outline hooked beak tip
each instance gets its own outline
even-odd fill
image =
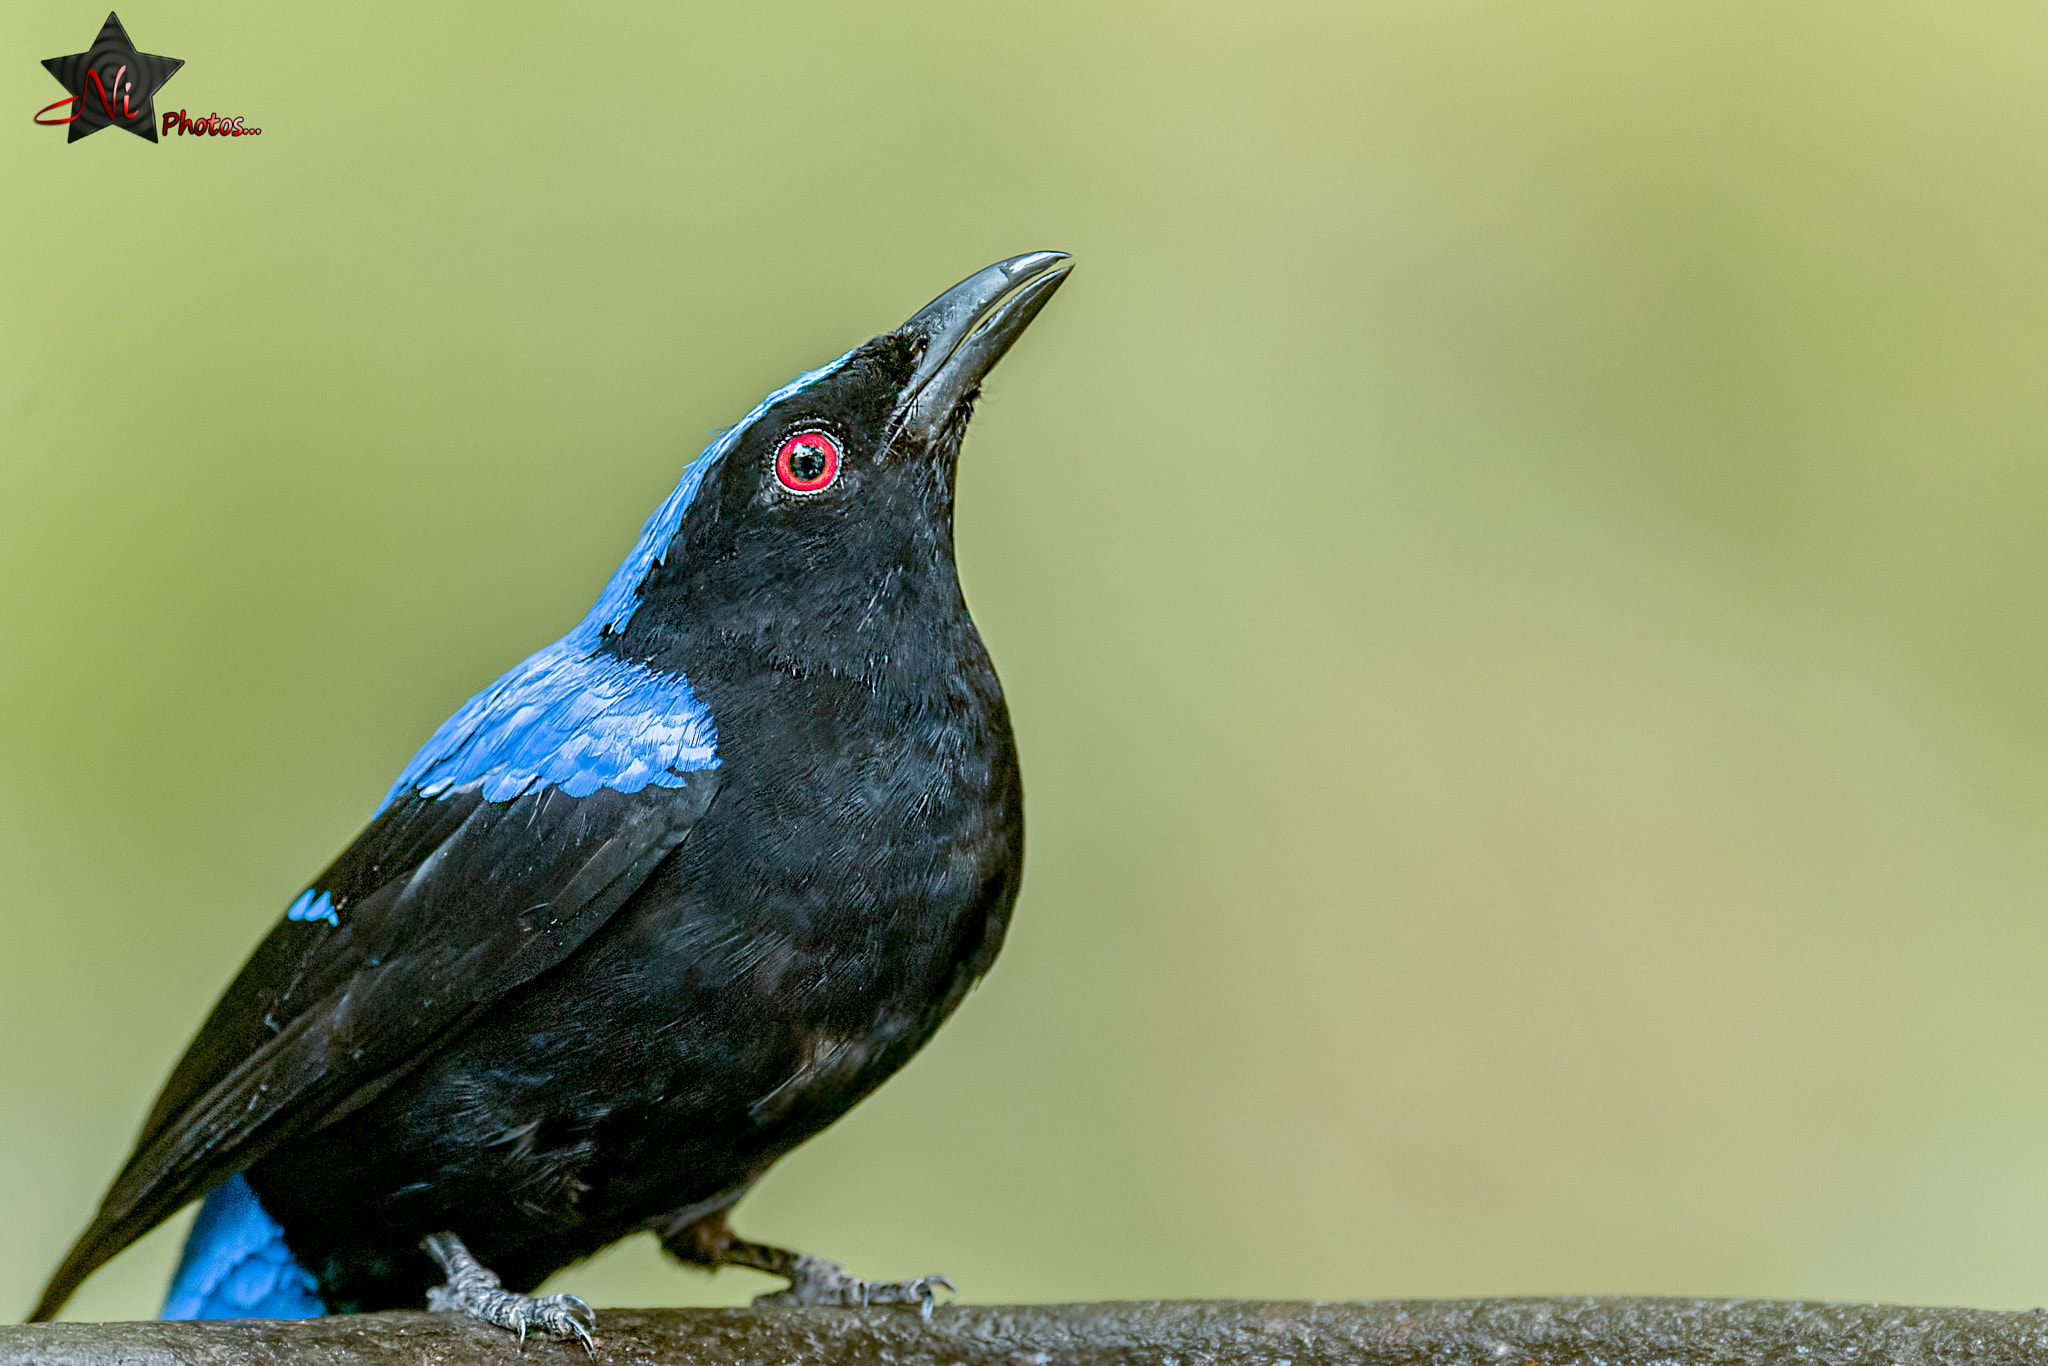
[[[1062,251],[1039,251],[993,263],[939,296],[905,323],[901,331],[920,333],[926,345],[915,371],[904,386],[899,409],[905,428],[922,428],[927,437],[935,435],[956,408],[996,364],[1072,272],[1071,258]]]

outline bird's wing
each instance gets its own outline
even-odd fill
[[[415,790],[399,794],[300,899],[253,954],[179,1062],[98,1213],[49,1284],[33,1320],[50,1318],[83,1278],[204,1190],[248,1167],[295,1134],[332,1122],[371,1100],[444,1044],[494,1000],[568,956],[606,920],[685,837],[713,800],[720,771],[704,768],[679,786],[648,786],[630,794],[607,788],[574,798],[553,785],[494,802],[475,789],[424,796]]]

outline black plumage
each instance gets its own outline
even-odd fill
[[[913,318],[789,389],[714,448],[672,531],[636,569],[621,611],[557,646],[581,673],[500,680],[507,710],[527,687],[569,739],[550,732],[455,733],[434,782],[404,779],[370,826],[309,888],[322,913],[279,922],[230,987],[173,1073],[96,1218],[53,1279],[34,1318],[51,1317],[83,1277],[192,1199],[241,1174],[333,1313],[420,1305],[440,1278],[421,1241],[451,1232],[516,1292],[641,1228],[688,1262],[749,1264],[789,1274],[802,1299],[858,1298],[874,1290],[826,1263],[735,1239],[724,1213],[777,1159],[836,1119],[916,1053],[996,958],[1019,887],[1023,846],[1022,784],[1002,690],[958,588],[952,542],[955,461],[981,380],[1067,274],[1059,253],[1033,253],[979,272]],[[716,728],[716,758],[647,775],[631,747],[698,719]],[[502,794],[506,768],[482,769],[484,742],[545,752],[543,778],[580,754],[571,777]],[[560,722],[593,708],[594,680],[626,680],[603,725]]]

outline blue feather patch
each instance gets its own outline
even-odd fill
[[[430,797],[480,786],[485,800],[504,801],[550,785],[575,798],[603,787],[634,794],[647,786],[682,787],[688,773],[718,766],[716,731],[710,711],[694,696],[684,675],[597,653],[605,635],[622,630],[639,606],[639,589],[673,538],[702,482],[754,421],[771,408],[844,366],[852,352],[779,388],[688,465],[676,487],[648,520],[628,557],[608,580],[595,605],[568,635],[519,664],[449,717],[408,764],[377,809],[380,814],[409,789]],[[334,919],[331,905],[323,916],[310,892],[289,913],[293,919]]]
[[[681,787],[687,773],[717,766],[715,730],[709,710],[694,697],[684,676],[613,657],[587,654],[566,638],[529,658],[445,722],[399,778],[384,805],[409,788],[429,797],[480,784],[485,800],[508,801],[529,790],[554,786],[573,797],[587,796],[602,786],[632,794],[649,785]]]
[[[307,888],[286,911],[286,920],[305,921],[323,920],[335,927],[339,927],[339,919],[329,893]]]
[[[316,1279],[297,1264],[285,1242],[282,1228],[262,1207],[248,1181],[238,1174],[208,1193],[189,1234],[160,1317],[165,1320],[240,1318],[296,1319],[323,1316],[327,1311],[316,1292]]]

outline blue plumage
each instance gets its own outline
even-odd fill
[[[623,630],[637,608],[639,588],[679,526],[704,478],[763,413],[841,368],[852,352],[775,390],[688,466],[675,489],[649,518],[629,555],[608,581],[594,606],[569,634],[519,664],[449,717],[404,769],[378,808],[379,814],[408,789],[436,797],[481,783],[486,800],[507,801],[530,789],[554,786],[578,798],[604,787],[630,794],[650,786],[681,787],[686,773],[718,766],[714,719],[683,676],[596,654],[605,634]]]
[[[603,786],[632,794],[649,785],[682,787],[686,773],[717,766],[716,732],[709,711],[695,698],[684,675],[583,651],[573,639],[563,639],[532,656],[458,711],[409,765],[384,801],[386,806],[410,788],[432,798],[479,783],[486,801],[508,801],[531,789],[552,786],[573,797],[585,797]]]
[[[160,1317],[166,1319],[274,1318],[295,1319],[322,1316],[327,1311],[315,1291],[316,1279],[297,1264],[286,1244],[281,1226],[264,1210],[246,1179],[237,1174],[207,1194],[189,1236]]]
[[[339,927],[339,918],[330,893],[309,888],[300,895],[287,910],[286,919],[290,921],[324,921],[332,926]]]
[[[832,362],[802,375],[766,397],[734,425],[720,434],[704,452],[686,468],[677,486],[649,518],[630,553],[605,586],[593,608],[566,639],[593,647],[603,631],[620,632],[638,607],[637,590],[681,524],[684,515],[708,471],[734,447],[750,426],[771,408],[818,383],[844,366],[854,353],[850,351]]]

